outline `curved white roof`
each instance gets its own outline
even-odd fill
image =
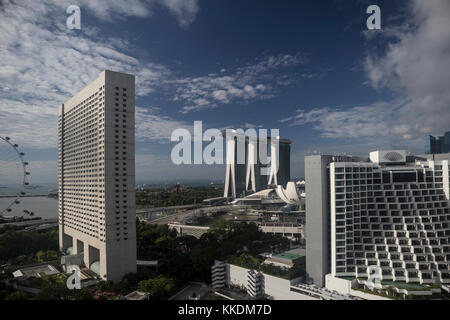
[[[285,203],[293,205],[299,205],[301,202],[299,196],[297,192],[296,184],[293,182],[288,182],[286,189],[279,185],[276,189],[277,194]]]
[[[257,192],[245,197],[246,199],[257,198],[268,198],[270,195],[270,193],[274,192],[274,189],[267,189]]]

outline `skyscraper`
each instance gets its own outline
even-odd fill
[[[261,147],[258,138],[248,137],[248,144],[247,167],[246,180],[245,185],[246,191],[255,192],[261,191],[263,189],[267,186],[267,176],[262,174],[262,171],[266,166],[261,163],[259,156],[260,152],[259,148]],[[267,149],[267,145],[263,146]]]
[[[324,286],[325,282],[325,275],[330,272],[331,267],[330,228],[331,221],[330,206],[329,175],[328,171],[329,163],[343,161],[365,161],[362,159],[349,157],[326,155],[314,155],[305,157],[305,167],[306,199],[305,203],[306,211],[306,226],[305,231],[307,260],[306,258],[306,270],[309,276],[313,278],[315,285]]]
[[[284,139],[277,136],[275,144],[272,142],[272,138],[270,141],[271,147],[271,155],[276,154],[276,144],[278,144],[278,157],[272,157],[277,163],[272,164],[268,182],[269,185],[280,185],[286,187],[288,182],[290,181],[290,157],[291,141],[288,139]]]
[[[450,132],[446,132],[443,136],[436,137],[429,135],[428,134],[425,138],[425,154],[432,154],[449,153],[450,151]]]
[[[372,152],[369,159],[358,159],[349,157],[315,156],[306,157],[306,181],[307,185],[306,212],[307,271],[317,285],[323,285],[325,275],[329,273],[335,277],[367,278],[367,267],[378,266],[381,270],[382,280],[400,282],[432,284],[437,282],[450,284],[450,245],[448,239],[450,228],[448,221],[450,215],[449,202],[449,160],[431,160],[417,157],[407,158],[405,151],[392,150]]]
[[[290,179],[290,154],[291,140],[277,137],[276,142],[272,142],[270,137],[262,143],[259,137],[246,135],[246,133],[234,131],[234,136],[226,137],[226,155],[227,159],[225,183],[224,197],[241,197],[246,191],[251,192],[256,192],[266,188],[269,184],[286,186]],[[269,161],[261,161],[260,154],[260,148],[266,148],[265,153],[267,157],[269,154],[270,164],[265,164]],[[266,151],[270,145],[270,154]]]
[[[245,182],[247,154],[248,148],[245,135],[237,134],[235,135],[226,137],[226,173],[224,191],[224,197],[230,197],[234,198],[242,196],[245,190]]]
[[[83,255],[85,265],[107,280],[118,281],[127,273],[136,271],[135,180],[134,138],[135,88],[135,80],[133,75],[105,70],[96,79],[64,104],[59,107],[58,114],[59,127],[58,150],[59,214],[59,250]]]

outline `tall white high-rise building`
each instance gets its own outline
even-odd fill
[[[306,183],[307,187],[306,214],[307,271],[317,284],[323,286],[326,273],[338,277],[363,279],[368,277],[368,266],[377,266],[381,272],[381,280],[388,281],[424,284],[450,283],[450,179],[449,155],[440,159],[406,156],[406,151],[396,150],[371,152],[370,159],[330,156],[308,156],[305,160]]]
[[[105,70],[100,73],[99,77],[60,107],[58,111],[59,130],[58,139],[59,225],[59,242],[60,250],[74,254],[83,254],[85,265],[100,275],[105,280],[119,281],[125,274],[136,271],[135,156],[134,136],[135,112],[135,79],[133,75]]]

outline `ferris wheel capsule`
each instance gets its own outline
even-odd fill
[[[4,213],[11,212],[14,205],[20,204],[20,198],[26,195],[25,189],[29,182],[28,180],[30,175],[26,167],[29,164],[23,160],[25,154],[19,150],[19,145],[11,142],[11,137],[4,137],[0,136],[0,192],[6,189],[6,193],[2,193],[4,197],[0,203],[0,218]]]

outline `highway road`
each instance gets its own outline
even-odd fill
[[[165,224],[176,223],[185,224],[186,220],[193,217],[194,214],[198,214],[201,212],[208,213],[221,211],[226,210],[230,210],[233,208],[230,206],[219,206],[215,207],[204,207],[185,211],[158,218],[154,220],[148,221],[149,223],[156,224]]]
[[[200,206],[197,204],[193,204],[195,205],[184,205],[176,206],[160,207],[145,209],[136,210],[136,214],[145,214],[157,212],[172,211],[184,209],[191,209]]]

